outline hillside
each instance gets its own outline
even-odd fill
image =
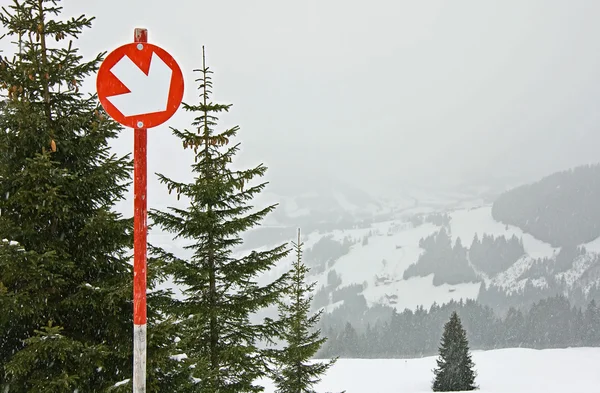
[[[539,239],[556,247],[575,246],[592,241],[600,236],[600,165],[587,165],[550,175],[535,183],[521,186],[507,192],[498,197],[493,206],[492,213],[494,219],[500,222],[516,226]]]
[[[306,261],[312,269],[311,279],[319,282],[315,300],[315,307],[325,306],[329,312],[357,295],[363,297],[367,305],[388,305],[400,310],[420,306],[429,307],[434,303],[444,303],[454,299],[478,299],[483,288],[485,297],[494,287],[510,295],[538,289],[540,292],[554,285],[562,285],[561,289],[573,292],[580,290],[587,293],[600,282],[600,267],[596,243],[584,244],[585,249],[569,253],[542,241],[516,227],[499,223],[492,218],[492,207],[488,205],[450,211],[445,214],[405,212],[396,218],[362,227],[321,232],[314,231],[305,235]]]
[[[580,168],[551,176],[530,186],[519,187],[502,195],[494,202],[490,195],[476,192],[429,192],[417,189],[399,196],[396,200],[378,199],[365,192],[334,182],[323,182],[296,195],[296,190],[271,189],[256,205],[272,202],[280,202],[277,213],[270,215],[267,225],[244,235],[246,243],[237,252],[270,247],[292,239],[297,228],[302,228],[306,264],[311,268],[309,279],[318,283],[314,299],[314,308],[322,307],[336,320],[347,320],[358,324],[357,328],[364,328],[366,323],[389,317],[392,310],[415,309],[462,299],[473,299],[493,308],[496,313],[504,313],[511,307],[527,307],[539,300],[559,294],[565,295],[578,306],[583,307],[593,298],[600,300],[600,236],[594,237],[594,226],[585,226],[569,240],[554,241],[541,230],[536,231],[531,228],[546,228],[561,227],[550,201],[562,201],[563,217],[575,217],[595,208],[589,197],[578,195],[576,185],[596,176],[599,166]],[[536,222],[547,223],[538,227],[520,225],[528,219],[507,222],[506,217],[532,216],[534,210],[527,210],[522,207],[535,205],[536,195],[547,208],[539,210]],[[154,233],[149,240],[179,254],[184,254],[185,242],[171,240],[165,235]],[[269,281],[289,268],[290,259],[263,277],[263,281]],[[548,196],[550,189],[571,190],[559,198]],[[567,195],[579,196],[578,203],[567,204]],[[582,194],[589,195],[593,187],[581,185]],[[569,227],[577,228],[577,220],[565,218]]]

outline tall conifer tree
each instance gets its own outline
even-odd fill
[[[122,199],[130,180],[132,167],[130,157],[117,157],[109,151],[109,140],[116,138],[121,127],[106,117],[95,96],[84,95],[79,86],[86,77],[93,77],[102,59],[102,54],[85,62],[74,44],[83,30],[90,27],[93,19],[85,16],[61,20],[61,8],[57,0],[15,0],[0,11],[0,21],[6,34],[3,39],[14,39],[14,55],[0,59],[0,84],[2,104],[0,114],[0,388],[8,388],[8,392],[103,392],[120,381],[131,378],[132,324],[132,295],[130,258],[132,242],[132,222],[111,210],[117,200]],[[168,330],[162,329],[151,339],[161,341],[149,360],[150,376],[160,368],[152,359],[160,354],[162,367],[169,363],[167,343],[171,342]],[[150,326],[160,313],[152,307],[149,311]],[[160,381],[154,378],[149,391],[157,391]],[[158,299],[162,305],[168,300],[157,291]],[[169,376],[165,383],[172,383],[174,373]]]
[[[274,351],[277,368],[274,374],[274,379],[278,393],[315,393],[313,386],[320,381],[321,377],[333,364],[335,360],[324,362],[312,362],[311,360],[325,342],[326,338],[321,337],[320,330],[315,328],[319,320],[323,310],[310,315],[312,296],[316,283],[306,284],[306,275],[309,270],[302,260],[302,244],[299,230],[297,242],[293,243],[296,255],[290,274],[288,292],[289,302],[281,301],[279,306],[280,320],[283,324],[283,328],[280,333],[284,343],[283,349]]]
[[[444,325],[444,329],[439,350],[439,357],[437,360],[437,368],[433,370],[435,376],[432,388],[435,392],[462,391],[471,391],[477,388],[474,383],[476,375],[474,368],[474,364],[471,358],[466,332],[463,328],[458,314],[454,311],[451,315],[450,320]]]
[[[176,307],[183,331],[182,341],[197,382],[194,392],[260,392],[263,388],[254,384],[255,380],[265,376],[267,371],[266,357],[258,345],[261,340],[268,340],[276,334],[276,323],[268,318],[253,324],[251,318],[252,314],[276,303],[285,287],[285,275],[264,286],[257,282],[258,275],[269,270],[289,252],[285,244],[270,250],[250,253],[240,257],[233,255],[235,247],[242,243],[241,233],[256,226],[276,205],[256,210],[248,203],[265,188],[266,183],[250,184],[254,179],[264,176],[267,167],[262,164],[248,170],[233,170],[230,166],[240,144],[231,142],[238,132],[238,126],[219,132],[215,130],[219,113],[228,111],[231,106],[211,102],[212,73],[206,65],[203,52],[203,66],[199,71],[199,104],[184,104],[185,110],[196,114],[191,130],[173,130],[174,135],[181,139],[183,146],[194,150],[196,159],[191,169],[196,176],[192,183],[181,183],[159,174],[160,180],[172,191],[189,199],[189,206],[185,209],[171,207],[166,211],[151,211],[151,218],[157,225],[181,238],[187,239],[191,244],[187,247],[194,254],[187,260],[165,252],[156,254],[168,263],[168,271],[173,277],[174,282],[182,287],[184,298]]]

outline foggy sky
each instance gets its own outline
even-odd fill
[[[465,181],[484,182],[515,175],[520,179],[532,179],[579,164],[598,161],[598,107],[600,100],[600,25],[597,21],[600,7],[598,0],[456,1],[285,1],[109,0],[97,1],[67,0],[63,2],[67,15],[87,14],[97,16],[93,29],[87,30],[78,44],[88,57],[131,41],[134,27],[148,27],[150,42],[163,47],[177,59],[186,77],[185,101],[193,103],[197,95],[192,69],[201,67],[201,45],[206,47],[208,64],[215,72],[215,100],[233,105],[231,114],[223,118],[222,126],[241,125],[242,150],[239,165],[266,162],[272,175],[294,179],[297,173],[332,175],[366,189],[407,187],[411,184],[441,185]],[[149,131],[149,173],[162,172],[183,179],[189,177],[189,160],[181,159],[181,145],[171,134],[166,124]],[[168,125],[185,128],[192,116],[180,110]],[[131,151],[133,135],[125,130],[116,150],[122,152]],[[92,79],[85,85],[91,90],[96,82]]]

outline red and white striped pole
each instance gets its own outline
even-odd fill
[[[134,264],[133,299],[134,340],[133,357],[133,393],[146,393],[146,361],[147,327],[146,287],[147,253],[147,130],[140,121],[134,131]],[[140,45],[147,42],[148,34],[147,29],[138,28],[134,29],[134,41]]]
[[[133,274],[133,393],[146,393],[147,331],[146,279],[147,274],[147,129],[155,127],[165,122],[176,112],[182,101],[184,90],[184,79],[181,69],[173,57],[163,49],[148,42],[148,30],[138,27],[134,31],[134,41],[116,48],[106,58],[99,67],[96,83],[98,97],[104,109],[114,120],[125,126],[134,129],[134,249]]]

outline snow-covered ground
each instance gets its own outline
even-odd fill
[[[324,232],[302,232],[305,252],[325,236],[341,242],[348,238],[353,244],[349,251],[323,272],[308,277],[310,282],[318,281],[317,288],[326,283],[328,274],[332,269],[341,277],[341,287],[356,284],[367,284],[362,293],[369,305],[382,304],[394,306],[400,311],[406,308],[413,309],[421,305],[428,309],[434,302],[441,304],[454,300],[477,299],[480,283],[462,283],[454,285],[433,286],[433,274],[426,277],[414,277],[404,280],[403,273],[411,264],[416,263],[423,251],[419,246],[419,240],[439,231],[442,227],[428,223],[415,227],[411,224],[409,210],[418,210],[423,208],[408,209],[392,219],[376,222],[366,227]],[[476,233],[481,240],[484,234],[509,238],[515,235],[522,239],[526,254],[505,271],[493,277],[481,276],[486,284],[499,286],[510,292],[522,288],[527,281],[519,277],[529,269],[536,258],[551,257],[561,251],[513,226],[508,226],[494,220],[491,213],[491,206],[474,204],[447,212],[451,218],[449,228],[454,242],[460,236],[463,245],[469,248]],[[564,278],[570,284],[578,283],[583,274],[587,272],[593,259],[591,255],[581,259],[569,270],[558,275],[557,279]],[[187,241],[182,240],[171,240],[170,234],[151,234],[151,241],[181,256],[187,254],[181,250]],[[288,270],[294,257],[294,253],[260,278],[264,285]],[[600,251],[600,238],[586,245],[589,252]],[[589,275],[589,280],[585,284],[585,290],[598,281],[595,275]],[[547,283],[542,278],[531,283],[542,287]],[[258,249],[266,249],[279,245],[278,241]],[[330,305],[326,311],[332,310],[336,306]],[[362,242],[366,236],[369,242]],[[249,251],[245,250],[239,256]]]
[[[476,233],[481,240],[483,234],[492,235],[496,237],[500,236],[504,236],[508,239],[514,235],[519,238],[522,238],[525,251],[530,257],[536,258],[550,257],[559,250],[554,248],[549,244],[537,239],[531,235],[525,233],[519,228],[512,226],[508,226],[494,220],[491,211],[491,206],[477,207],[479,208],[458,210],[450,214],[451,220],[451,233],[454,242],[459,236],[464,246],[469,247]]]
[[[481,393],[591,393],[600,391],[600,348],[571,348],[565,349],[533,350],[529,349],[507,349],[488,351],[473,351],[473,357],[478,375],[476,381]],[[316,389],[319,392],[340,392],[344,390],[348,393],[412,393],[431,392],[432,370],[435,366],[435,356],[417,359],[387,359],[383,360],[341,359],[330,369]],[[273,386],[267,382],[266,393],[274,392]]]
[[[407,280],[403,280],[403,273],[411,264],[416,262],[423,251],[419,246],[419,240],[437,232],[441,227],[428,223],[415,227],[402,219],[375,223],[368,228],[336,231],[326,234],[313,232],[307,236],[305,247],[309,248],[324,236],[330,236],[341,242],[345,236],[354,240],[369,236],[367,245],[360,243],[353,245],[349,253],[341,257],[332,268],[310,279],[325,283],[328,272],[333,269],[341,276],[342,286],[366,283],[368,287],[362,292],[369,304],[393,304],[399,311],[408,308],[413,309],[420,305],[428,308],[435,302],[441,304],[453,300],[477,298],[480,285],[476,283],[463,283],[456,285],[433,286],[433,274],[426,277],[413,277]],[[514,289],[525,284],[516,281],[523,270],[529,268],[534,258],[550,257],[559,250],[512,226],[507,226],[494,220],[491,213],[491,205],[458,209],[451,212],[450,232],[454,242],[459,236],[464,246],[469,247],[476,233],[481,240],[484,234],[509,238],[515,235],[523,240],[526,255],[505,273],[499,275],[494,280],[486,279],[487,283],[493,282],[508,289]]]
[[[404,227],[395,221],[374,224],[372,228],[360,230],[364,236],[368,231],[372,232],[367,245],[355,244],[349,253],[341,257],[332,268],[339,274],[344,285],[368,283],[363,293],[368,304],[389,304],[389,299],[394,298],[393,304],[400,310],[407,308],[414,308],[420,305],[429,308],[435,301],[439,304],[455,299],[476,298],[479,288],[479,284],[471,283],[436,286],[432,285],[433,275],[425,277],[414,277],[407,280],[403,280],[403,273],[411,264],[416,262],[423,251],[419,246],[419,240],[436,232],[440,228],[430,224],[425,224],[416,228]],[[325,282],[329,269],[315,279],[319,282]],[[354,231],[347,231],[350,236],[355,236]]]

